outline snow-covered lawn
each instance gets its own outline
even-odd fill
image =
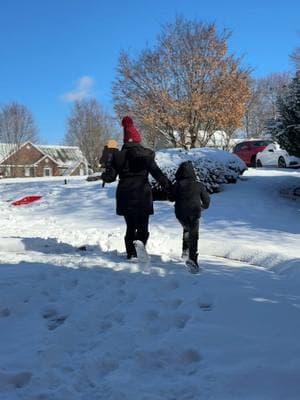
[[[223,192],[211,196],[211,208],[203,214],[200,230],[200,262],[204,272],[194,276],[187,272],[181,259],[181,229],[173,214],[173,204],[165,202],[155,203],[155,215],[151,218],[148,250],[151,255],[151,266],[145,271],[136,262],[125,261],[123,239],[125,226],[121,217],[115,216],[115,183],[101,189],[101,182],[87,182],[82,179],[69,179],[67,185],[60,179],[44,180],[0,181],[0,188],[0,400],[195,400],[204,399],[298,400],[300,396],[300,201],[289,196],[290,189],[300,185],[300,171],[249,169],[237,184],[225,185]],[[43,200],[28,206],[12,207],[9,202],[26,195],[43,195]],[[87,251],[77,250],[85,244]]]

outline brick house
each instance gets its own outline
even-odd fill
[[[11,144],[0,143],[0,175],[3,177],[38,177],[49,176],[88,175],[88,170],[87,161],[78,147],[70,146],[42,145],[35,145],[29,141],[17,147]]]

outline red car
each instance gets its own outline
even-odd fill
[[[256,165],[256,154],[264,150],[266,146],[268,146],[271,142],[272,144],[272,140],[247,140],[249,141],[244,141],[237,144],[233,149],[233,153],[237,155],[239,157],[245,162],[248,167],[255,167]]]

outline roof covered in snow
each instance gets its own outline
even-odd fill
[[[70,146],[48,145],[37,145],[30,142],[27,142],[19,146],[12,144],[4,143],[0,143],[0,161],[3,160],[19,148],[23,146],[27,143],[29,143],[39,150],[44,156],[46,155],[50,157],[60,166],[70,167],[82,161],[86,163],[86,160],[78,146]]]
[[[85,159],[79,147],[71,146],[64,146],[44,145],[36,145],[37,148],[46,155],[50,156],[50,157],[60,165],[71,165],[77,162],[81,161],[85,161]]]
[[[15,146],[14,144],[4,143],[0,143],[0,161],[7,157],[10,153],[14,150]]]

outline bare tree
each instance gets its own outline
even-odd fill
[[[249,94],[248,71],[240,66],[240,59],[228,54],[227,47],[227,41],[230,35],[227,31],[218,33],[215,25],[195,21],[191,21],[178,17],[175,22],[164,26],[158,38],[157,45],[152,49],[144,49],[136,59],[132,59],[125,51],[121,53],[119,61],[118,74],[113,86],[113,94],[116,112],[120,116],[129,113],[135,117],[141,126],[146,126],[164,136],[174,146],[192,147],[205,145],[216,130],[225,128],[229,123],[228,119],[230,115],[230,125],[238,128],[242,123],[246,104]],[[206,134],[199,135],[200,130]]]
[[[300,47],[299,47],[294,50],[294,51],[291,55],[291,59],[294,63],[296,67],[297,70],[300,70]]]
[[[290,81],[290,75],[286,73],[282,73],[280,74],[272,74],[264,78],[253,80],[251,86],[251,95],[245,116],[244,127],[247,137],[258,137],[268,133],[268,122],[276,118],[277,102],[277,98],[284,93]]]
[[[23,105],[16,102],[12,102],[12,103],[5,105],[0,108],[0,138],[2,142],[7,143],[16,144],[20,144],[29,141],[36,142],[38,138],[38,131],[31,112]]]
[[[7,146],[3,148],[4,154],[1,155],[5,157],[12,153],[12,161],[14,165],[16,165],[18,156],[16,152],[26,141],[37,142],[38,140],[38,130],[32,114],[27,107],[16,102],[14,102],[4,105],[0,109],[0,142],[6,144]],[[12,165],[10,168],[10,175],[15,176],[15,171]]]
[[[297,47],[292,53],[290,56],[290,58],[294,64],[297,71],[299,71],[300,69],[300,47]],[[300,32],[298,32],[298,36],[300,36]]]
[[[115,125],[113,119],[102,107],[95,98],[85,100],[76,101],[67,122],[67,131],[65,137],[65,143],[69,145],[74,145],[79,147],[87,159],[90,166],[95,172],[99,167],[99,159],[103,149],[106,139],[116,136]]]

